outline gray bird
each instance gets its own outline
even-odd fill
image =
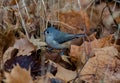
[[[55,49],[64,49],[67,47],[65,46],[60,45],[62,44],[73,39],[85,36],[85,34],[72,34],[66,33],[54,28],[55,27],[50,26],[52,27],[48,27],[44,32],[45,38],[46,43],[51,47]]]

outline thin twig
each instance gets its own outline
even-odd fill
[[[36,0],[33,0],[33,1],[37,6],[37,4]]]
[[[24,20],[20,11],[19,6],[17,0],[15,0],[18,8],[19,13],[22,23],[23,28],[25,31],[27,37],[29,40],[29,37],[26,27]]]
[[[62,24],[70,28],[70,30],[73,29],[75,29],[75,27],[73,27],[63,22],[59,21],[53,21],[53,22]]]
[[[90,17],[91,22],[92,20],[93,13],[95,2],[94,0],[92,7]]]
[[[24,0],[22,0],[23,5],[27,14],[28,18],[30,18],[30,16],[27,9],[26,5]]]
[[[47,16],[46,15],[47,11],[44,0],[42,0],[42,2],[44,10],[44,15],[46,19]]]
[[[106,1],[106,5],[109,11],[110,15],[111,15],[116,26],[118,27],[118,23],[116,21],[113,16],[113,14],[107,2]]]
[[[81,4],[80,0],[78,0],[78,4],[80,9],[81,9]]]
[[[115,45],[119,37],[120,29],[120,24],[118,24],[118,29],[114,35],[115,35],[114,38],[115,36],[115,40],[114,45]]]
[[[104,11],[107,7],[106,5],[102,10],[100,17],[100,20],[98,24],[97,23],[97,28],[102,21],[102,18]]]
[[[116,6],[116,2],[115,2],[113,7],[112,10],[113,12],[115,10]]]
[[[86,6],[85,11],[94,3],[94,0],[91,0],[87,7]]]
[[[44,19],[48,19],[47,18],[46,14],[47,16],[47,11],[46,7],[45,2],[44,0],[40,0],[41,4],[42,5],[43,5],[43,11],[44,15],[43,16]],[[44,25],[42,26],[40,32],[41,30],[41,34],[43,32],[44,28],[47,28],[47,23],[48,22],[44,21],[43,22]],[[42,39],[44,40],[44,35],[42,35],[41,38]],[[42,6],[41,7],[42,10]]]
[[[48,64],[47,71],[45,72],[50,72],[50,71],[52,67],[53,63],[52,62],[51,64],[49,60],[49,66]],[[50,78],[46,78],[44,83],[48,83],[49,79]]]

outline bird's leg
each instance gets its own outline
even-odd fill
[[[48,48],[47,50],[50,52],[52,52],[53,48]]]
[[[61,56],[65,55],[64,54],[64,51],[62,51],[58,54]]]
[[[65,52],[69,49],[65,48],[63,49],[62,50],[59,54],[61,56],[65,55]]]

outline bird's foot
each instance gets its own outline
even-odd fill
[[[58,54],[61,56],[65,55],[63,51]]]
[[[47,50],[48,52],[52,52],[53,48],[48,48]]]
[[[60,52],[60,57],[61,55],[62,60],[70,64],[71,66],[72,64],[69,60],[70,56],[66,56],[64,52],[62,52],[64,51]]]

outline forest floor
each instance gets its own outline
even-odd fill
[[[120,83],[120,23],[120,0],[0,0],[0,82],[3,83]],[[86,36],[84,37],[74,39],[64,44],[69,45],[69,49],[64,51],[65,54],[61,56],[60,55],[61,50],[54,49],[51,51],[48,50],[50,47],[46,44],[44,35],[44,31],[48,26],[53,26],[58,29],[64,32],[74,34],[86,34]]]

